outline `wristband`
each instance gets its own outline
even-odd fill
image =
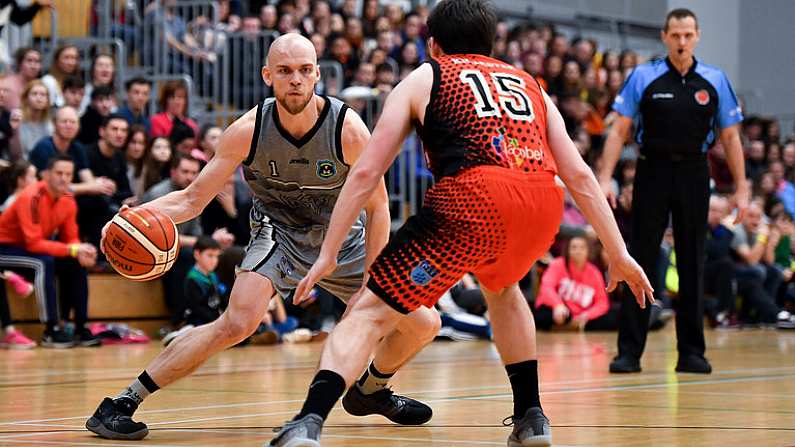
[[[69,256],[75,258],[78,256],[79,246],[78,244],[70,244],[69,247]]]
[[[764,234],[761,234],[757,235],[757,242],[759,242],[765,244],[768,240],[768,236]]]

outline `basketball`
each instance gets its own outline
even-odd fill
[[[115,215],[112,219],[102,243],[107,260],[119,274],[129,279],[137,281],[146,281],[159,277],[169,270],[175,262],[178,252],[178,233],[175,223],[167,216],[157,210],[139,207],[126,209]]]

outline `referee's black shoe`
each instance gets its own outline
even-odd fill
[[[148,429],[145,423],[132,421],[132,416],[138,405],[130,399],[122,397],[117,399],[105,398],[95,412],[92,417],[88,419],[85,425],[87,429],[103,438],[118,440],[138,440],[142,439],[148,435]]]
[[[403,396],[395,395],[391,389],[385,388],[371,394],[363,394],[355,384],[347,392],[342,401],[343,408],[350,414],[356,416],[364,416],[374,414],[379,414],[384,416],[395,423],[403,425],[422,425],[432,418],[432,408],[416,400]]]
[[[686,355],[680,355],[675,371],[678,372],[696,373],[703,374],[711,374],[712,369],[710,364],[705,357],[695,354],[688,354]]]
[[[612,373],[631,373],[640,372],[641,370],[639,359],[629,356],[625,355],[623,356],[616,356],[610,364],[609,367],[609,371]]]

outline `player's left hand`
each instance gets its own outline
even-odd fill
[[[643,270],[638,264],[630,255],[625,253],[617,259],[611,259],[608,270],[608,274],[610,282],[607,288],[608,293],[614,291],[620,281],[625,281],[628,285],[633,293],[639,306],[645,308],[647,298],[650,303],[654,303],[653,289]]]
[[[334,272],[337,267],[336,257],[325,256],[321,253],[317,260],[304,278],[299,283],[293,297],[293,304],[297,305],[309,298],[309,294],[318,281]]]

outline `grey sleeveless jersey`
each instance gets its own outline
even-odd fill
[[[341,143],[341,135],[344,118],[348,106],[334,98],[324,98],[326,102],[314,127],[303,137],[296,139],[281,126],[274,98],[269,98],[258,105],[254,135],[249,155],[244,164],[245,177],[254,194],[254,204],[251,215],[253,228],[259,224],[270,224],[276,231],[286,233],[293,244],[302,247],[320,247],[329,223],[332,211],[350,169],[344,160]],[[363,215],[359,217],[343,246],[360,245],[364,235]]]

